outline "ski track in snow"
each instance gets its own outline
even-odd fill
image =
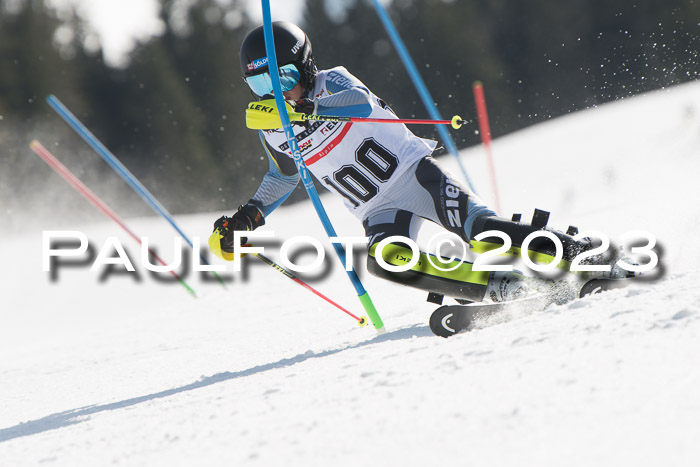
[[[162,285],[141,271],[140,284],[130,275],[111,276],[104,284],[86,268],[61,269],[56,284],[41,269],[41,231],[53,228],[43,224],[23,236],[11,235],[0,244],[0,253],[10,266],[0,271],[2,287],[0,341],[0,465],[387,465],[696,465],[700,456],[700,288],[699,252],[695,233],[700,225],[700,189],[695,180],[700,170],[700,83],[691,83],[563,117],[495,141],[493,147],[505,213],[523,212],[526,220],[534,207],[552,210],[551,227],[605,230],[613,239],[629,230],[649,230],[659,238],[664,277],[534,313],[513,313],[480,323],[480,329],[448,339],[433,337],[426,322],[435,306],[425,302],[425,293],[379,280],[359,272],[389,330],[383,336],[353,321],[270,268],[250,261],[246,280],[236,274],[228,289],[190,277],[201,298],[192,300],[178,285]],[[282,239],[302,234],[326,238],[310,204],[302,203],[276,211],[265,227]],[[327,277],[312,285],[354,312],[361,313],[354,291],[335,259]],[[173,234],[163,220],[149,218],[126,221],[137,233],[150,236],[166,254]],[[486,161],[479,147],[462,152],[471,176],[484,199],[490,199]],[[80,227],[98,249],[109,235],[117,235],[137,263],[137,248],[116,226],[106,223]],[[323,197],[337,230],[345,235],[362,235],[361,227],[337,201]],[[177,218],[186,232],[205,240],[217,213]],[[450,158],[442,158],[444,167],[455,168]],[[75,209],[91,209],[83,201]],[[267,255],[278,261],[277,249]],[[561,177],[547,181],[549,172]]]

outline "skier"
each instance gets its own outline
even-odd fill
[[[499,302],[520,297],[532,282],[516,272],[489,272],[472,271],[472,263],[464,262],[452,271],[442,272],[428,266],[427,255],[421,252],[419,263],[410,270],[402,273],[390,273],[379,265],[375,256],[376,244],[392,235],[415,239],[420,223],[426,218],[457,235],[467,244],[482,231],[493,230],[506,232],[517,248],[531,231],[545,229],[544,225],[531,225],[500,218],[476,196],[439,168],[431,155],[437,142],[415,136],[405,125],[315,121],[294,124],[296,139],[308,170],[330,191],[343,197],[347,207],[362,223],[369,241],[368,266],[370,273],[401,283],[462,300],[479,302],[486,298]],[[384,118],[397,118],[389,106],[342,66],[320,71],[316,67],[309,38],[299,27],[288,22],[274,22],[272,26],[282,88],[285,100],[293,106],[295,112],[319,115]],[[230,260],[234,249],[233,231],[251,231],[265,224],[265,220],[292,192],[300,180],[284,131],[280,129],[260,130],[260,139],[269,159],[269,169],[253,197],[230,217],[224,215],[215,222],[209,248],[218,256]],[[240,62],[243,77],[257,99],[271,99],[273,92],[262,25],[249,33],[241,45]],[[590,243],[574,241],[570,235],[548,229],[560,239],[564,247],[564,259],[569,261],[580,252],[590,248]],[[396,251],[410,260],[411,250],[398,243],[383,249],[382,257],[387,263],[395,264]],[[532,242],[530,249],[553,256],[553,247],[546,242]]]

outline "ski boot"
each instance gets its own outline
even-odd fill
[[[615,280],[632,279],[640,274],[633,271],[629,271],[621,267],[619,262],[622,261],[630,265],[638,266],[638,262],[627,254],[622,247],[619,247],[589,258],[581,262],[582,265],[610,265],[610,271],[584,271],[573,273],[580,278],[589,281],[594,279],[607,280]]]

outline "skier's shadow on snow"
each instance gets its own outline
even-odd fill
[[[326,357],[345,351],[389,341],[410,339],[414,337],[432,336],[431,330],[425,325],[415,325],[410,327],[395,330],[375,337],[366,341],[341,348],[323,351],[318,353],[308,352],[274,362],[256,366],[248,369],[235,372],[224,372],[203,378],[198,381],[176,388],[107,404],[90,406],[74,409],[52,414],[42,418],[21,423],[11,427],[0,429],[0,443],[19,438],[33,435],[77,424],[89,420],[90,416],[104,412],[126,408],[154,400],[163,398],[229,381],[254,375],[277,369],[289,367],[313,359]]]

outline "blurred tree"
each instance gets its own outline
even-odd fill
[[[250,24],[240,1],[234,1],[225,6],[213,0],[190,3],[173,0],[163,0],[160,16],[166,26],[163,35],[136,47],[126,68],[120,72],[119,102],[113,102],[114,116],[119,118],[119,141],[114,141],[115,153],[143,176],[144,183],[175,212],[190,212],[208,209],[230,209],[239,201],[240,193],[253,190],[265,172],[257,155],[260,151],[257,135],[245,129],[244,110],[251,97],[238,71],[238,47]]]
[[[0,108],[5,116],[20,120],[32,117],[43,111],[43,99],[50,91],[81,98],[79,78],[81,74],[62,57],[73,56],[75,52],[72,46],[73,30],[56,17],[55,13],[38,0],[16,1],[0,0],[0,57],[2,57],[2,71],[0,75]]]
[[[95,54],[87,54],[80,43],[84,31],[83,26],[71,10],[60,15],[37,0],[0,0],[0,209],[0,215],[9,215],[0,225],[6,227],[17,221],[10,215],[25,213],[30,216],[35,209],[58,211],[57,199],[49,197],[46,190],[56,179],[46,176],[52,172],[38,160],[29,155],[28,142],[34,138],[39,138],[50,147],[60,146],[75,137],[67,126],[61,123],[45,103],[45,97],[52,92],[71,103],[77,114],[82,115],[88,107],[89,97],[85,93],[85,84],[107,70]],[[82,174],[87,171],[92,175],[96,166],[94,158],[86,159],[76,151],[62,150],[61,159],[73,171]]]
[[[476,80],[485,81],[489,94],[489,107],[495,111],[509,105],[510,96],[499,87],[498,79],[503,67],[489,40],[487,25],[479,9],[482,2],[445,2],[440,0],[413,1],[409,0],[397,0],[392,3],[391,13],[398,29],[421,73],[441,114],[446,119],[457,113],[468,119],[474,119],[472,84]],[[428,115],[412,83],[407,82],[402,89],[415,104],[412,114]],[[464,129],[453,133],[459,147],[476,143],[480,140],[475,133]],[[428,126],[433,138],[437,138],[437,132]],[[415,128],[416,133],[425,132],[424,128]],[[392,55],[397,55],[392,46]],[[381,35],[387,36],[382,28]]]
[[[499,136],[552,117],[600,103],[652,89],[697,78],[700,72],[697,44],[700,39],[700,6],[692,0],[645,0],[631,4],[622,0],[555,2],[551,0],[495,1],[491,2],[436,0],[393,0],[387,7],[443,115],[461,113],[473,116],[472,81],[484,80],[494,135]],[[322,43],[324,51],[349,68],[404,115],[426,115],[423,108],[368,0],[347,0],[343,15],[328,15],[329,6],[336,3],[320,0],[308,0],[305,21],[314,41]],[[474,144],[477,140],[473,134],[463,131],[455,134],[459,145]],[[415,133],[435,137],[435,132],[426,128],[414,128]]]
[[[103,62],[95,34],[72,9],[52,11],[40,0],[0,0],[0,140],[4,147],[0,155],[0,201],[10,193],[36,195],[20,183],[32,173],[21,157],[31,136],[39,128],[51,143],[86,148],[43,102],[48,93],[57,94],[172,212],[229,211],[252,194],[268,166],[256,132],[246,129],[243,110],[253,97],[239,75],[238,51],[245,34],[255,26],[247,15],[247,0],[161,0],[161,18],[165,26],[163,34],[136,46],[124,68],[110,69]],[[492,1],[460,0],[393,0],[386,6],[444,117],[457,114],[473,120],[472,82],[480,79],[485,85],[494,136],[499,136],[558,115],[640,92],[699,78],[700,74],[698,55],[700,4],[697,0],[573,0],[564,3],[551,0]],[[428,115],[369,0],[306,0],[300,24],[310,36],[319,68],[344,65],[404,117],[423,117]],[[110,170],[95,157],[64,150],[63,161],[89,178],[96,172],[106,174]],[[478,143],[478,137],[471,131],[454,132],[459,147]],[[438,138],[434,127],[416,125],[411,129],[421,136]],[[124,213],[143,212],[129,205]],[[294,197],[305,198],[302,190]]]
[[[677,0],[672,1],[646,0],[632,4],[621,0],[570,1],[565,3],[548,0],[524,0],[519,2],[498,0],[481,5],[479,20],[488,23],[487,34],[490,42],[489,53],[497,57],[500,64],[500,78],[494,82],[486,81],[487,90],[492,87],[507,96],[504,102],[494,101],[494,135],[500,135],[558,115],[663,86],[697,78],[700,71],[696,45],[700,37],[697,19],[700,15],[699,5],[693,1]]]

